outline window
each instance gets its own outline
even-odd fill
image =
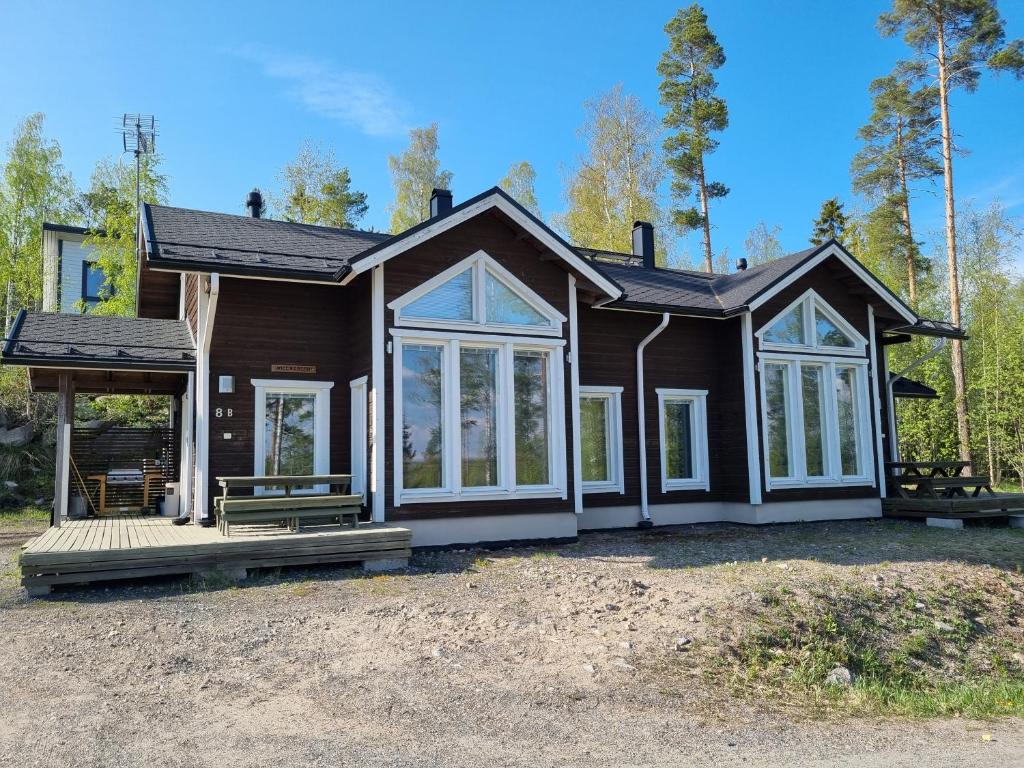
[[[762,417],[766,450],[765,462],[769,488],[819,484],[865,484],[871,482],[869,458],[866,454],[870,436],[870,425],[867,419],[867,361],[832,358],[793,357],[782,359],[766,355],[761,362]]]
[[[580,413],[582,481],[584,493],[601,492],[613,492],[624,493],[621,406],[621,387],[596,387],[580,386]]]
[[[106,276],[101,268],[93,262],[82,261],[82,301],[86,309],[90,309],[111,295],[110,288],[105,289]]]
[[[503,333],[520,331],[544,335],[559,335],[566,318],[507,270],[481,250],[387,305],[395,312],[395,324],[424,327],[469,328],[476,330],[490,330]]]
[[[813,290],[809,290],[773,319],[756,334],[760,341],[761,348],[768,350],[864,354],[866,340],[822,299]]]
[[[254,379],[256,403],[255,414],[255,475],[301,475],[329,473],[329,393],[334,382],[312,382]],[[279,492],[271,487],[255,489],[258,494]],[[315,491],[327,491],[326,486],[316,486]]]
[[[484,499],[529,496],[564,496],[564,418],[557,393],[563,391],[557,350],[564,343],[560,340],[513,341],[462,334],[444,338],[425,338],[397,329],[393,333],[398,339],[395,356],[396,446],[401,458],[396,458],[396,504],[456,497]]]
[[[707,390],[659,389],[657,391],[659,407],[659,424],[661,457],[662,491],[697,489],[709,490],[706,402]]]

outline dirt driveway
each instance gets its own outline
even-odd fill
[[[27,528],[9,524],[0,534],[0,766],[378,766],[711,766],[1024,766],[1024,722],[1011,717],[991,721],[816,718],[786,705],[732,695],[703,675],[723,619],[751,593],[751,581],[769,577],[796,585],[823,580],[998,578],[1020,588],[1024,540],[1015,530],[936,531],[901,523],[833,523],[757,529],[710,525],[670,531],[593,534],[564,547],[423,553],[403,575],[370,577],[348,569],[295,570],[260,575],[243,586],[168,580],[139,585],[63,590],[46,599],[28,599],[17,585],[12,563]],[[671,667],[681,640],[694,651],[688,666]]]

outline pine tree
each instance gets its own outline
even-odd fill
[[[439,146],[437,122],[425,128],[411,129],[410,134],[410,146],[400,156],[389,156],[388,161],[396,197],[389,209],[391,213],[390,225],[392,234],[398,234],[429,218],[429,200],[434,188],[450,189],[453,173],[441,169],[437,155]]]
[[[339,166],[333,152],[306,141],[301,148],[295,160],[284,166],[279,175],[283,187],[278,204],[285,220],[347,229],[354,227],[367,212],[366,193],[351,190],[351,178],[348,168]]]
[[[554,217],[556,225],[565,231],[572,242],[578,245],[606,250],[630,252],[632,224],[639,219],[658,224],[662,216],[656,202],[663,172],[657,148],[657,124],[654,115],[646,110],[635,96],[623,94],[621,85],[616,85],[611,91],[585,103],[586,118],[578,133],[587,145],[586,154],[570,178],[565,193],[570,208],[565,214]]]
[[[536,172],[528,160],[511,164],[505,177],[499,181],[499,186],[537,218],[541,218],[541,213],[535,191]]]
[[[843,210],[843,205],[836,196],[823,202],[819,215],[813,224],[813,231],[810,239],[811,245],[821,245],[831,239],[836,239],[839,243],[844,243],[844,236],[847,225],[847,218]]]
[[[708,180],[705,165],[706,157],[717,149],[718,143],[710,134],[720,132],[728,126],[728,111],[725,101],[716,95],[718,85],[713,73],[725,63],[726,57],[715,35],[708,27],[708,18],[700,5],[695,4],[678,11],[665,27],[670,46],[662,55],[657,70],[663,79],[659,87],[661,102],[668,110],[662,121],[671,132],[664,141],[668,164],[673,176],[671,187],[673,197],[682,205],[696,193],[699,207],[676,207],[671,213],[673,223],[682,231],[700,228],[703,232],[704,269],[711,273],[713,266],[709,201],[728,195],[728,188],[720,182]]]
[[[983,69],[1011,72],[1019,79],[1024,76],[1024,39],[1005,44],[1005,26],[993,0],[894,0],[892,10],[879,18],[880,31],[886,36],[901,34],[904,40],[918,55],[923,65],[930,67],[937,81],[936,96],[940,119],[945,206],[945,233],[951,321],[958,326],[962,323],[952,156],[954,147],[949,106],[949,93],[959,87],[971,92],[977,88]],[[960,458],[970,462],[970,429],[962,341],[954,338],[951,342],[952,373],[954,381]]]
[[[873,110],[868,122],[857,134],[865,145],[854,158],[851,165],[854,191],[869,196],[878,206],[897,210],[902,220],[902,235],[893,242],[893,256],[902,258],[905,265],[907,293],[911,306],[916,305],[918,272],[927,265],[914,238],[910,212],[911,184],[916,181],[935,177],[943,171],[938,156],[939,137],[936,132],[936,88],[919,85],[923,69],[915,63],[903,62],[890,75],[873,81],[870,88],[873,98]]]

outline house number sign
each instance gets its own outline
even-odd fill
[[[316,366],[312,365],[275,364],[271,364],[271,372],[276,373],[290,373],[311,374],[315,374],[317,370]]]

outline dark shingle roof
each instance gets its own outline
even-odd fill
[[[32,312],[21,310],[3,349],[3,364],[43,366],[159,370],[190,370],[195,368],[195,348],[185,321],[169,319],[135,318]]]
[[[148,257],[151,264],[190,269],[213,269],[229,274],[261,274],[317,280],[334,280],[354,256],[390,238],[388,234],[334,228],[157,205],[146,205],[150,252]]]

